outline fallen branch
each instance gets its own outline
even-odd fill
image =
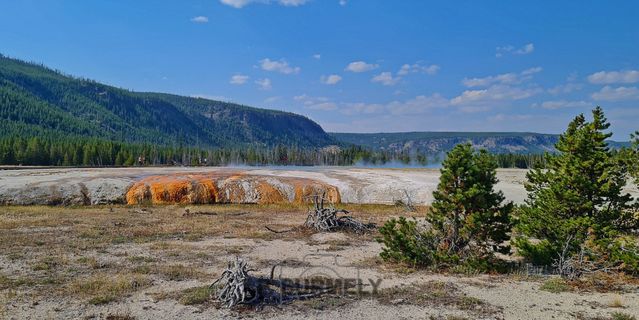
[[[348,214],[349,212],[345,210],[338,210],[332,207],[328,208],[324,208],[324,195],[320,196],[315,196],[314,201],[314,208],[309,211],[304,225],[321,232],[332,232],[341,230],[352,231],[356,233],[365,233],[375,228],[375,224],[370,223],[366,224],[359,221],[348,215],[338,216],[339,213]]]
[[[271,228],[269,226],[265,226],[265,229],[274,233],[276,233],[278,234],[290,232],[295,230],[296,229],[291,229],[283,230],[279,231]]]

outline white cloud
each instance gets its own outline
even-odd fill
[[[319,110],[326,111],[335,110],[337,109],[337,105],[335,103],[331,102],[321,102],[323,103],[319,103],[308,106],[307,108],[314,110]]]
[[[271,96],[273,97],[269,97],[265,99],[264,100],[265,103],[273,103],[278,101],[282,99],[281,98],[280,96]]]
[[[427,66],[420,65],[419,63],[418,63],[410,65],[411,64],[404,64],[397,73],[399,75],[406,75],[410,73],[417,73],[422,72],[429,75],[434,75],[438,72],[440,68],[439,66],[434,64]]]
[[[347,115],[364,114],[372,114],[388,112],[393,115],[404,115],[423,114],[435,108],[446,108],[449,104],[449,100],[436,93],[429,96],[421,95],[411,99],[403,101],[393,101],[385,104],[373,103],[345,103],[341,109],[340,107],[340,112]]]
[[[347,4],[347,0],[339,0],[339,4],[342,6],[345,6]]]
[[[493,116],[490,116],[486,119],[492,122],[514,121],[519,121],[532,119],[534,117],[531,115],[525,115],[527,114],[519,115],[511,115],[500,113]]]
[[[286,6],[298,6],[303,5],[310,1],[311,0],[280,0],[277,2],[281,5]]]
[[[359,73],[368,71],[376,69],[379,66],[376,64],[369,64],[363,61],[354,61],[356,62],[351,62],[344,70]]]
[[[315,54],[312,56],[314,59],[319,59],[317,60],[321,59],[321,55],[319,54]]]
[[[520,48],[516,48],[511,45],[502,46],[496,47],[496,52],[495,56],[498,58],[502,57],[505,53],[508,53],[518,55],[524,55],[532,53],[534,50],[534,43],[530,43],[525,45]]]
[[[371,78],[371,82],[375,82],[380,83],[386,86],[391,86],[397,84],[401,78],[402,77],[393,77],[392,73],[390,72],[383,72]]]
[[[533,67],[525,70],[519,73],[507,73],[494,76],[490,76],[481,78],[465,78],[462,80],[462,84],[467,87],[485,87],[494,84],[517,84],[531,79],[533,74],[541,72],[543,69],[540,67]]]
[[[587,78],[590,83],[597,84],[604,84],[623,83],[627,84],[639,82],[639,71],[635,70],[627,70],[623,71],[602,71],[591,74]]]
[[[528,43],[530,44],[527,44],[521,48],[515,51],[514,53],[517,54],[523,55],[532,53],[534,50],[534,44],[532,43]]]
[[[325,111],[337,109],[337,104],[333,102],[329,101],[329,99],[325,97],[312,97],[305,94],[299,95],[294,97],[293,99],[303,104],[305,108],[315,110],[321,110]]]
[[[272,88],[272,84],[270,79],[269,78],[265,78],[263,79],[259,79],[254,82],[259,86],[260,91],[261,90],[269,90]]]
[[[249,79],[250,77],[245,75],[239,74],[237,74],[232,76],[229,82],[230,84],[239,85],[245,84]]]
[[[639,99],[639,89],[636,87],[620,87],[614,88],[610,86],[605,86],[599,91],[592,94],[591,96],[594,100],[601,101],[613,101],[632,100]]]
[[[434,108],[441,108],[449,106],[449,100],[436,93],[434,95],[428,96],[421,95],[409,100],[402,102],[395,101],[388,104],[387,109],[393,114],[399,115],[400,114],[417,114],[424,113]]]
[[[499,58],[503,56],[503,53],[508,52],[512,52],[514,49],[514,47],[510,45],[506,45],[508,46],[500,46],[496,47],[496,57]]]
[[[342,80],[342,77],[338,75],[334,74],[327,76],[322,76],[320,79],[321,82],[328,85],[332,85],[336,84]]]
[[[585,107],[590,107],[594,106],[590,103],[585,101],[572,101],[560,100],[557,100],[553,101],[547,101],[543,102],[540,106],[545,109],[559,109],[564,108]],[[536,104],[533,106],[537,106]]]
[[[355,102],[335,102],[328,98],[324,97],[312,97],[305,94],[293,97],[294,100],[301,103],[307,109],[330,111],[328,110],[339,110],[339,112],[346,115],[367,114],[374,114],[387,113],[395,115],[422,114],[436,108],[446,108],[449,104],[449,100],[436,93],[430,96],[421,95],[411,99],[403,101],[393,101],[385,104],[377,103]]]
[[[386,86],[391,86],[396,84],[403,78],[401,77],[412,73],[423,73],[427,74],[432,75],[436,74],[440,68],[439,66],[434,64],[426,66],[422,65],[419,62],[414,64],[404,64],[399,70],[394,77],[391,72],[383,72],[374,76],[371,80],[371,82],[381,83]],[[355,62],[350,64],[346,69],[355,72],[364,72],[362,71],[354,71],[357,70],[362,70],[366,69],[365,65],[361,64],[353,65],[356,63],[364,63],[360,61],[361,62]],[[369,70],[374,65],[368,65]],[[375,64],[374,67],[378,67]]]
[[[367,103],[363,103],[348,103],[344,104],[344,107],[340,109],[340,112],[346,115],[363,114],[371,114],[380,113],[385,110],[385,106],[381,104]]]
[[[521,72],[521,75],[527,76],[525,75],[531,75],[543,71],[543,68],[539,67],[534,67],[525,70]]]
[[[473,113],[486,112],[491,110],[491,106],[485,105],[469,105],[467,106],[461,106],[460,105],[459,110],[464,113]]]
[[[309,98],[311,98],[308,95],[304,94],[296,96],[293,97],[293,99],[297,101],[304,101],[308,99]]]
[[[272,0],[220,0],[221,3],[238,9],[242,8],[250,4],[257,3],[263,4],[267,4],[276,3],[283,6],[291,6],[295,7],[298,6],[303,5],[309,2],[311,0],[276,0],[278,1]]]
[[[469,90],[463,91],[461,95],[451,99],[451,105],[463,107],[465,111],[485,110],[488,107],[496,106],[499,102],[507,102],[525,99],[530,97],[540,92],[542,90],[536,87],[532,88],[522,88],[499,84],[495,84],[485,89],[479,90]]]
[[[507,74],[502,74],[494,76],[490,76],[481,78],[465,78],[462,80],[462,84],[467,87],[485,87],[495,83],[509,84],[513,84],[518,82],[518,78],[517,74],[513,73],[505,73]]]
[[[548,93],[553,94],[551,95],[556,95],[564,93],[569,93],[583,89],[583,85],[576,83],[567,83],[565,84],[558,85],[552,88],[548,89]]]
[[[198,23],[208,23],[209,21],[208,17],[204,16],[197,16],[190,19],[191,22]]]
[[[260,60],[260,65],[263,70],[282,73],[283,74],[296,74],[300,72],[301,68],[297,67],[293,67],[288,64],[284,59],[278,61],[267,59]]]
[[[251,3],[256,2],[255,0],[220,0],[221,3],[226,5],[231,6],[238,9],[243,7]]]
[[[321,102],[325,102],[329,101],[329,99],[325,97],[316,97],[308,96],[307,94],[303,94],[301,95],[295,96],[292,98],[296,101],[302,102],[305,106],[307,106]]]

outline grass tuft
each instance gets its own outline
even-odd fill
[[[564,280],[560,278],[553,278],[546,281],[540,286],[540,290],[547,291],[553,293],[558,293],[570,291],[572,290],[572,287]]]
[[[620,312],[614,312],[611,314],[612,320],[636,320],[636,318],[635,316]]]
[[[210,286],[204,286],[200,287],[196,287],[187,289],[182,291],[180,299],[179,297],[179,302],[184,305],[196,305],[203,304],[210,300],[211,296],[213,293],[213,289],[210,288]]]

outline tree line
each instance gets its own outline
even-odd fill
[[[339,147],[335,146],[320,148],[304,148],[296,146],[277,145],[273,147],[260,147],[216,148],[206,149],[187,146],[164,146],[153,144],[139,144],[118,142],[94,138],[83,139],[79,138],[42,137],[38,136],[30,137],[11,136],[0,138],[0,165],[77,166],[158,166],[165,165],[214,166],[237,165],[285,165],[308,166],[324,165],[341,166],[361,164],[366,165],[384,165],[392,162],[401,165],[423,166],[440,162],[439,157],[412,153],[405,151],[374,151],[364,147],[353,145]],[[510,168],[528,168],[544,166],[546,156],[537,154],[499,154],[494,155],[499,167]]]

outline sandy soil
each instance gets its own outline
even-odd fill
[[[433,201],[432,194],[438,183],[439,171],[435,169],[379,169],[332,167],[286,168],[279,169],[254,167],[230,168],[201,167],[197,168],[182,167],[146,168],[86,168],[66,169],[56,168],[44,169],[0,170],[0,202],[22,204],[40,204],[53,193],[68,197],[81,197],[83,192],[88,192],[94,204],[107,203],[122,199],[127,190],[134,182],[151,175],[182,173],[242,172],[260,176],[307,178],[323,182],[337,187],[343,203],[365,203],[390,204],[399,199],[405,199],[407,193],[416,203],[429,204]],[[499,181],[496,188],[503,191],[507,199],[516,203],[522,203],[526,196],[524,186],[526,170],[514,169],[500,169],[497,174]],[[639,196],[639,190],[632,186],[627,189],[633,196]]]
[[[431,273],[384,264],[379,259],[380,245],[374,239],[376,234],[358,235],[341,233],[321,234],[300,230],[276,234],[265,230],[265,224],[277,230],[288,230],[300,225],[305,219],[304,206],[279,206],[218,205],[191,207],[187,215],[184,207],[172,206],[143,208],[131,207],[0,207],[0,319],[204,319],[227,318],[286,319],[334,319],[339,318],[372,319],[610,319],[614,312],[639,316],[639,285],[628,284],[609,292],[568,287],[565,292],[551,293],[540,288],[551,278],[517,272],[506,275],[487,275],[475,276]],[[365,284],[361,294],[328,295],[255,310],[248,308],[230,311],[219,307],[208,298],[200,299],[192,290],[204,290],[220,274],[227,262],[237,256],[249,259],[257,275],[267,275],[274,264],[282,264],[279,270],[284,277],[295,278],[321,274],[337,278],[360,278]],[[401,215],[423,216],[426,209],[421,207],[417,213],[405,213],[394,206],[346,206],[358,219],[379,224],[391,217]],[[379,283],[377,290],[370,283]]]

